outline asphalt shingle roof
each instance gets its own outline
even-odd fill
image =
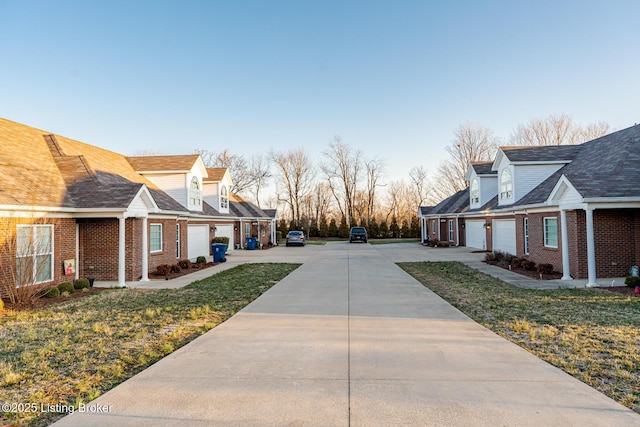
[[[640,126],[636,125],[583,144],[576,146],[579,150],[571,163],[567,164],[518,201],[514,206],[544,203],[562,175],[566,177],[581,195],[586,198],[615,198],[640,197],[640,131]]]
[[[469,188],[464,189],[459,191],[453,195],[442,201],[434,207],[433,207],[429,213],[431,215],[445,214],[454,213],[463,213],[469,209]]]
[[[478,175],[497,174],[497,171],[492,171],[492,166],[493,162],[483,162],[479,163],[472,163],[471,165],[476,173]]]
[[[191,155],[154,156],[147,156],[127,157],[127,159],[136,172],[172,171],[188,171],[192,169],[199,156],[196,153]]]
[[[523,162],[546,161],[572,161],[580,150],[580,145],[560,145],[558,146],[542,146],[528,147],[524,146],[508,147],[501,147],[501,149],[511,162]]]

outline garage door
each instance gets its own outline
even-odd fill
[[[195,260],[199,256],[209,256],[210,252],[209,235],[209,225],[188,225],[188,259]]]
[[[486,248],[486,234],[484,225],[486,221],[482,220],[468,220],[465,222],[466,238],[466,246],[468,247],[485,250]]]
[[[227,252],[234,250],[234,232],[233,225],[223,225],[217,224],[215,234],[216,237],[229,237],[229,243],[228,247]]]
[[[493,249],[494,251],[498,250],[509,253],[516,256],[516,243],[515,220],[493,220]]]

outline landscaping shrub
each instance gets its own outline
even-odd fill
[[[196,263],[201,264],[206,264],[206,257],[204,256],[198,256],[196,260]]]
[[[75,289],[84,289],[89,288],[90,283],[88,279],[84,278],[79,279],[75,280],[73,285]]]
[[[192,264],[190,260],[186,259],[184,260],[180,260],[178,263],[181,269],[186,270],[190,269]]]
[[[528,260],[525,260],[521,262],[522,268],[526,269],[524,270],[533,271],[536,267],[536,263],[532,261]]]
[[[635,288],[636,286],[640,286],[640,277],[634,276],[627,276],[625,280],[625,285],[629,286],[627,287]]]
[[[537,265],[536,271],[541,274],[549,274],[553,272],[553,264],[541,263]]]
[[[63,282],[58,285],[57,290],[58,288],[59,293],[63,293],[66,292],[70,294],[74,292],[75,288],[73,283],[69,282]]]
[[[437,245],[439,247],[450,247],[451,245],[451,243],[447,241],[439,241]]]
[[[176,265],[172,265],[170,268],[170,272],[173,273],[179,273],[181,272],[181,268],[177,263]]]
[[[430,240],[429,245],[429,246],[433,247],[437,247],[439,242],[438,239],[434,238]]]
[[[491,252],[489,252],[485,254],[485,262],[490,263],[495,262],[496,260],[495,253]]]
[[[171,270],[171,266],[167,264],[157,265],[156,270],[157,274],[166,276],[170,274]]]
[[[43,297],[48,298],[56,298],[60,296],[60,290],[56,287],[51,287],[47,289],[43,296]],[[63,283],[67,283],[71,284],[70,282],[65,282]]]
[[[229,238],[227,237],[214,237],[212,241],[212,243],[219,243],[227,245],[229,245]]]
[[[0,300],[0,312],[3,311],[4,307],[4,302],[1,298]]]
[[[524,258],[520,258],[516,257],[511,260],[511,268],[514,269],[519,269],[524,267],[522,265],[523,261],[528,261]]]

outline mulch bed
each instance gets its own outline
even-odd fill
[[[38,309],[56,304],[57,304],[95,294],[109,289],[110,288],[90,287],[87,291],[83,292],[78,290],[69,295],[56,297],[57,298],[40,298],[30,304],[15,304],[5,301],[4,306],[6,310],[19,311],[34,309]],[[203,265],[194,264],[189,270],[182,270],[178,273],[171,273],[168,277],[168,279],[172,279],[192,273],[196,271],[218,265],[213,262],[209,262]],[[150,279],[160,280],[165,279],[165,275],[159,275],[155,273],[150,273],[149,276]]]
[[[199,264],[192,264],[191,269],[184,269],[177,273],[171,273],[167,276],[153,272],[149,272],[149,278],[155,280],[159,280],[166,279],[168,280],[183,276],[194,272],[200,270],[208,268],[217,265],[217,264],[213,262],[209,262],[203,265]]]
[[[506,268],[502,266],[497,263],[492,262],[488,262],[484,261],[488,264],[500,267],[513,272],[519,274],[538,280],[556,280],[562,278],[562,273],[557,272],[547,273],[543,274],[541,278],[540,275],[537,271],[528,270],[520,268]]]
[[[81,298],[108,290],[108,288],[89,287],[87,291],[83,291],[77,290],[71,294],[54,298],[40,298],[29,304],[14,304],[9,302],[5,302],[5,310],[21,311],[33,309],[37,309]]]

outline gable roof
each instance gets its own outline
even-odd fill
[[[0,140],[2,147],[0,151],[0,204],[20,206],[43,206],[57,208],[74,208],[97,209],[109,208],[126,209],[139,192],[143,185],[147,186],[159,207],[164,210],[185,211],[182,206],[132,169],[125,156],[84,143],[8,120],[0,118]]]
[[[224,177],[228,170],[228,168],[206,168],[206,169],[208,176],[204,181],[207,182],[220,182]]]
[[[198,160],[200,156],[197,154],[192,154],[190,155],[153,156],[142,156],[128,157],[126,158],[136,172],[139,173],[177,172],[186,173],[190,171]]]
[[[466,188],[457,192],[453,195],[445,199],[431,209],[428,215],[432,215],[453,214],[466,212],[469,208],[470,201],[469,198],[469,188]]]
[[[505,146],[500,148],[507,158],[512,162],[543,162],[566,161],[572,161],[580,150],[580,145],[558,145],[556,146],[536,146],[532,147],[524,146]]]
[[[640,197],[640,149],[640,126],[636,125],[583,144],[575,146],[578,150],[572,162],[564,166],[513,205],[520,206],[545,203],[561,176],[565,176],[579,193],[585,198],[619,198]]]
[[[471,165],[477,175],[497,175],[497,171],[493,171],[492,168],[493,162],[472,162]]]

